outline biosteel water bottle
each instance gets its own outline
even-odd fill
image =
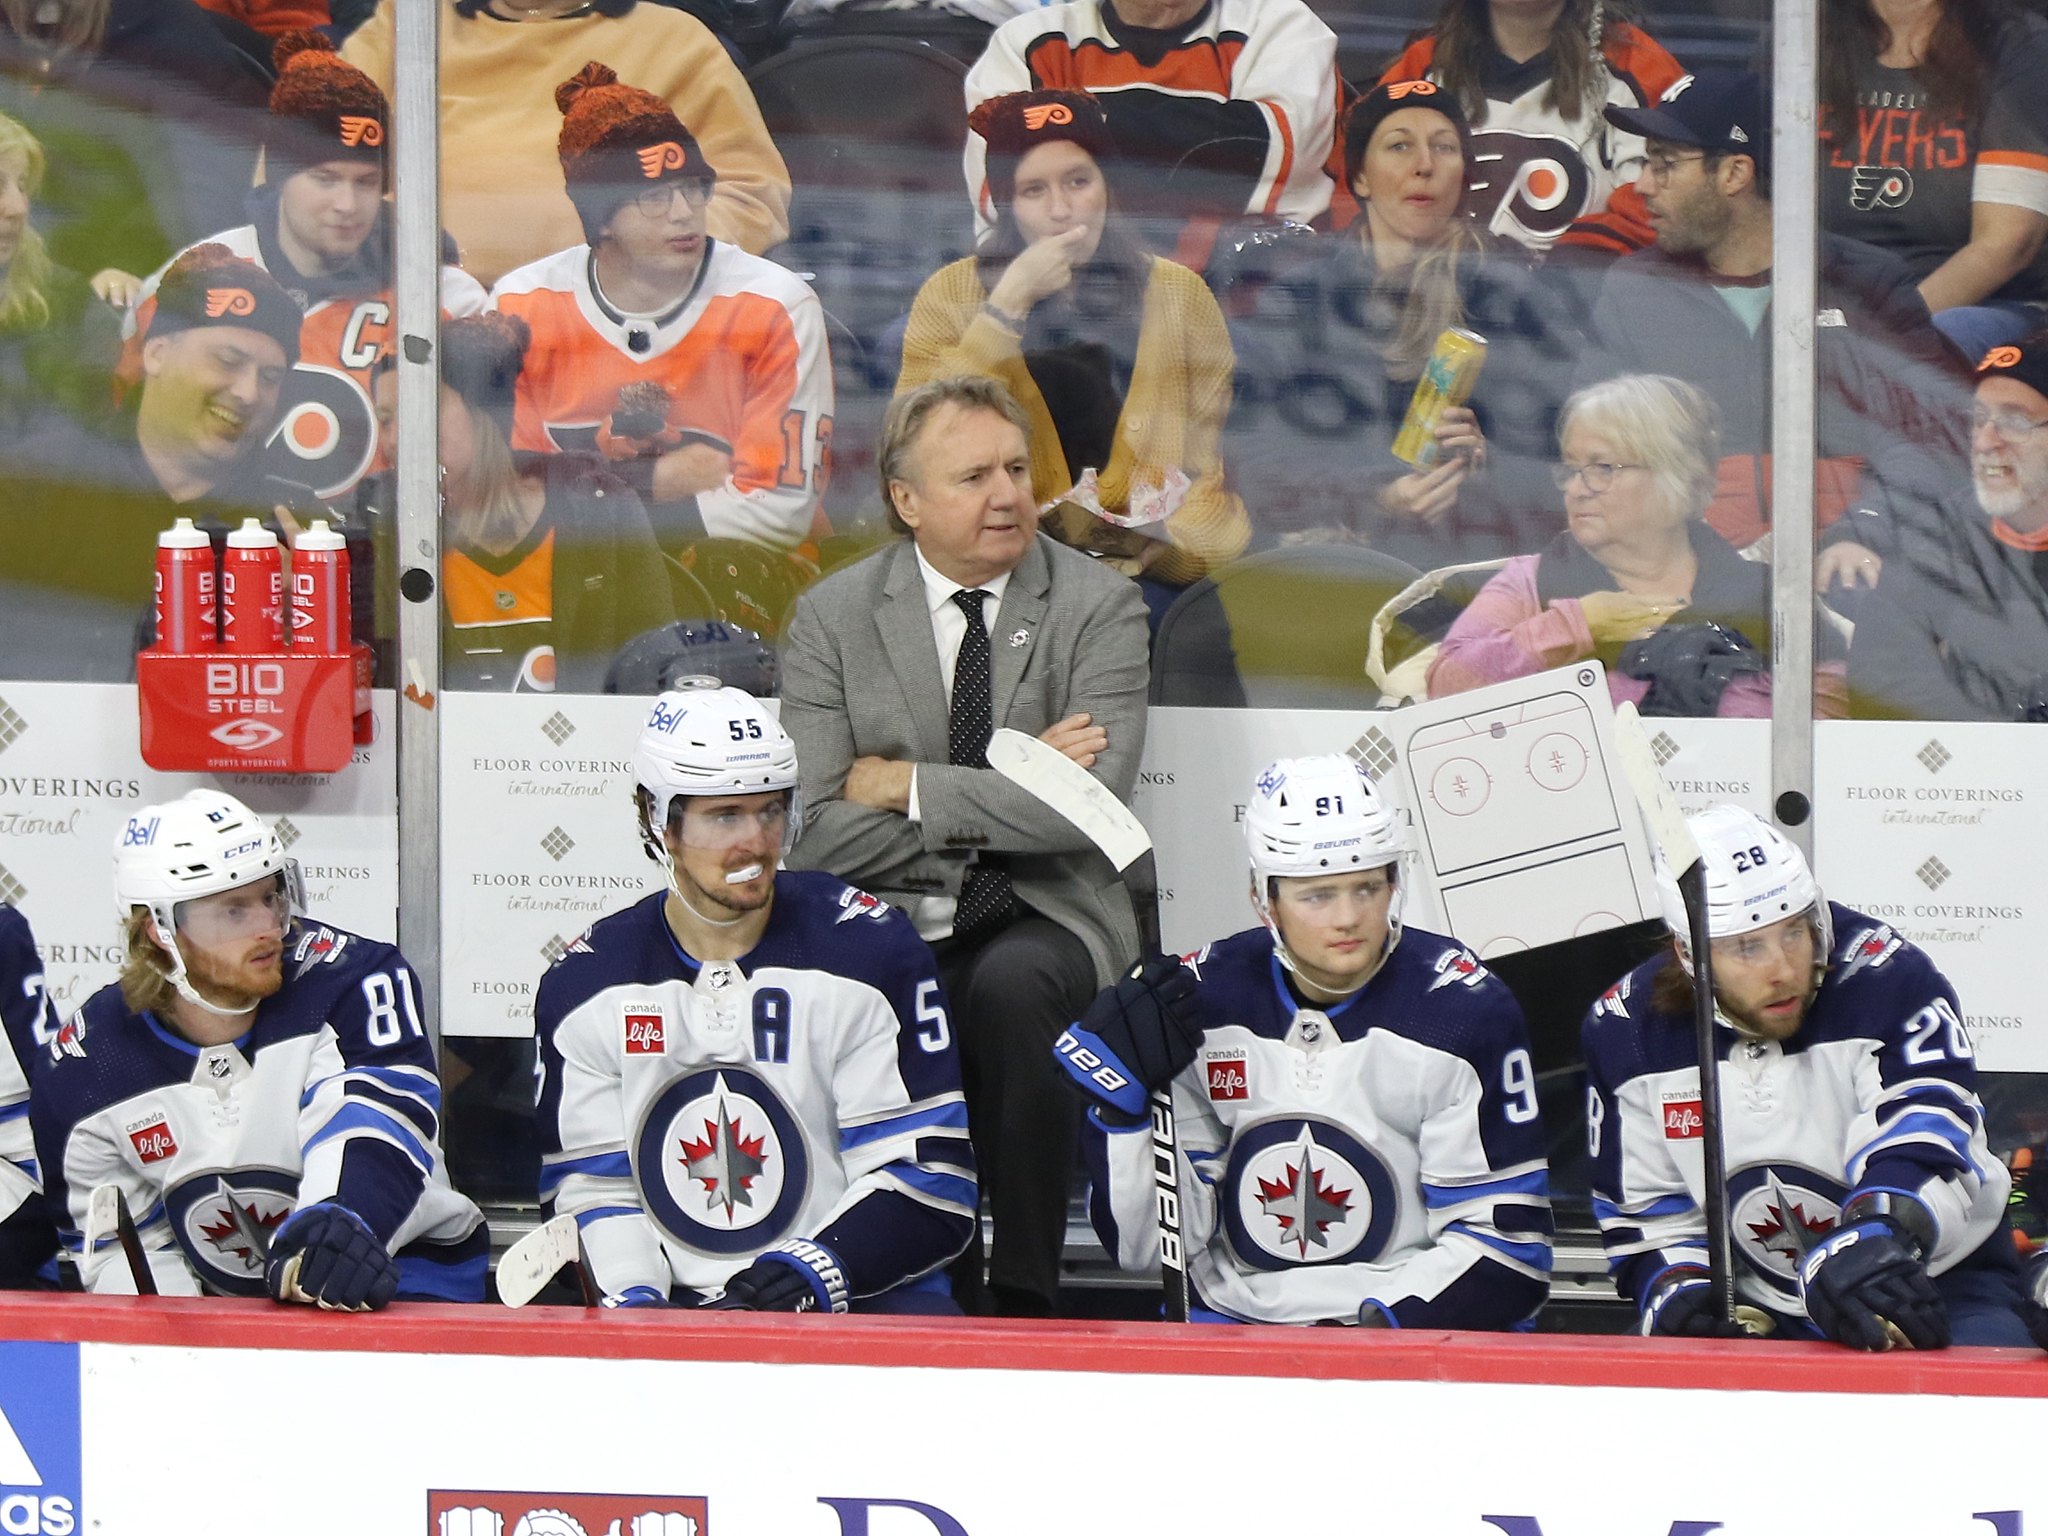
[[[155,629],[157,649],[174,654],[191,654],[218,649],[217,571],[215,554],[208,534],[196,527],[192,518],[180,517],[157,540],[155,583]]]
[[[280,545],[276,535],[253,516],[227,536],[222,575],[223,649],[244,654],[274,652],[283,648],[284,595]]]
[[[323,519],[314,519],[293,546],[291,589],[291,642],[293,647],[331,656],[349,652],[351,639],[349,558],[344,538]]]

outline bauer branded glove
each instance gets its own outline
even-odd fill
[[[1859,1203],[1853,1199],[1845,1210],[1845,1224],[1822,1240],[1800,1261],[1800,1291],[1810,1320],[1827,1338],[1854,1348],[1881,1352],[1902,1341],[1915,1349],[1947,1348],[1952,1337],[1944,1303],[1922,1261],[1923,1245],[1894,1215],[1875,1215],[1849,1222]]]
[[[820,1244],[796,1238],[764,1252],[749,1266],[727,1281],[722,1299],[712,1305],[721,1309],[787,1312],[847,1312],[850,1298],[848,1284],[836,1256]]]
[[[383,1241],[355,1212],[333,1202],[320,1202],[294,1212],[273,1234],[268,1252],[265,1278],[269,1292],[275,1300],[316,1305],[326,1310],[373,1311],[388,1305],[399,1287],[398,1267]]]
[[[604,1295],[599,1302],[600,1308],[615,1310],[620,1309],[667,1308],[673,1305],[668,1296],[656,1287],[648,1285],[632,1285],[617,1293]]]
[[[1135,1124],[1146,1118],[1148,1092],[1168,1083],[1194,1060],[1202,1038],[1195,975],[1173,955],[1156,955],[1140,962],[1120,982],[1096,995],[1079,1021],[1060,1035],[1054,1050],[1064,1070],[1110,1123]]]
[[[1639,1332],[1644,1336],[1700,1338],[1749,1338],[1751,1330],[1720,1314],[1714,1305],[1711,1281],[1707,1269],[1692,1265],[1679,1265],[1663,1271],[1652,1283],[1643,1303]]]

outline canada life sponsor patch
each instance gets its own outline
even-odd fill
[[[429,1490],[428,1536],[711,1536],[707,1499],[700,1496],[589,1494]]]
[[[1215,1102],[1247,1100],[1249,1096],[1247,1053],[1241,1049],[1211,1053],[1204,1059],[1208,1097]]]
[[[1696,1092],[1688,1093],[1665,1093],[1661,1097],[1664,1139],[1674,1141],[1702,1139],[1704,1133],[1704,1121],[1701,1095]]]
[[[653,1055],[665,1054],[665,1017],[659,1009],[649,1005],[627,1005],[624,1010],[624,1050],[626,1054]]]
[[[129,1139],[142,1163],[149,1164],[163,1161],[175,1156],[178,1151],[177,1143],[168,1125],[166,1117],[160,1114],[140,1122],[132,1123],[125,1127]]]

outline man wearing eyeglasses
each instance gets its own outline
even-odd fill
[[[1588,315],[1591,341],[1581,365],[1580,384],[1628,373],[1660,373],[1684,379],[1707,392],[1723,411],[1720,481],[1705,519],[1732,544],[1745,549],[1769,532],[1773,306],[1770,108],[1759,78],[1746,72],[1713,69],[1681,78],[1653,107],[1604,109],[1610,121],[1648,141],[1638,183],[1657,234],[1655,246],[1616,261],[1607,271]],[[1886,521],[1932,504],[1963,462],[1960,371],[1903,264],[1866,245],[1822,234],[1813,338],[1816,376],[1816,519],[1824,528],[1816,561],[1816,588],[1874,585],[1888,536]]]
[[[1951,495],[1938,518],[1906,528],[1877,595],[1860,616],[1849,659],[1852,709],[1867,716],[1949,720],[2048,720],[2048,332],[2037,332],[2017,344],[1994,348],[1978,365],[1973,410],[1969,485]]]
[[[668,554],[708,535],[790,550],[808,534],[829,470],[833,390],[822,308],[808,285],[787,270],[708,236],[705,218],[716,176],[693,138],[662,99],[623,82],[604,64],[591,63],[555,92],[564,117],[558,145],[564,178],[588,241],[513,271],[496,284],[491,305],[525,319],[533,335],[517,391],[513,447],[527,451],[603,453],[638,491]]]

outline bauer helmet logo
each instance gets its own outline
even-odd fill
[[[1426,80],[1415,80],[1391,84],[1388,88],[1388,96],[1390,100],[1398,101],[1410,96],[1431,96],[1437,93],[1438,88],[1433,82]]]
[[[205,313],[208,318],[219,318],[225,315],[245,316],[255,313],[256,301],[252,292],[243,288],[207,289]]]
[[[2007,368],[2015,366],[2022,360],[2023,354],[2018,346],[2005,345],[1994,348],[1987,353],[1979,365],[1978,371],[1982,372],[1997,368]]]
[[[643,175],[650,180],[661,176],[665,171],[682,169],[687,161],[682,146],[674,141],[664,141],[638,149],[637,156]]]
[[[1023,113],[1023,122],[1027,131],[1036,132],[1048,126],[1062,126],[1070,124],[1075,120],[1072,109],[1063,103],[1051,103],[1026,108]]]
[[[346,147],[377,147],[382,145],[384,138],[383,126],[373,117],[345,115],[339,118],[339,134],[341,143]]]

